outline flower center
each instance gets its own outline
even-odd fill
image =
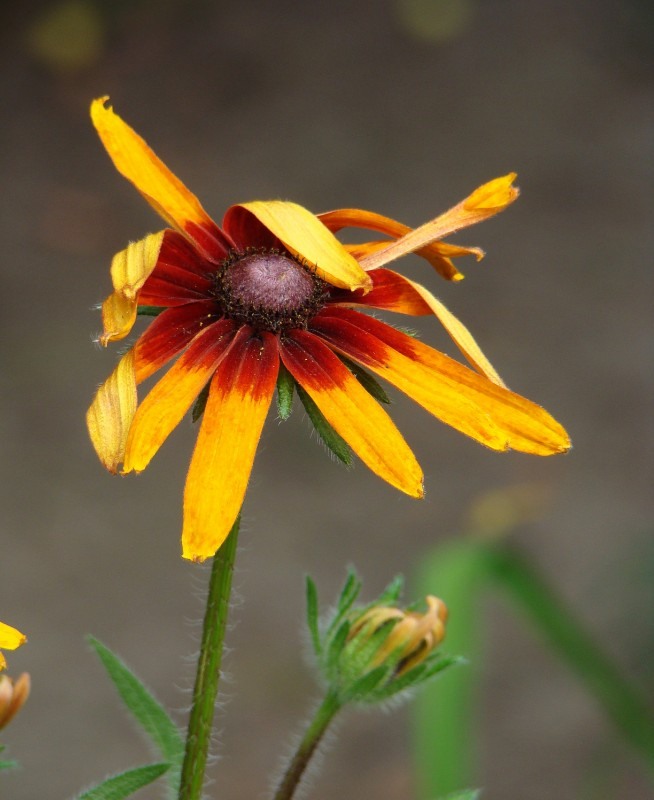
[[[223,267],[216,276],[216,291],[225,314],[256,329],[278,332],[297,327],[306,328],[309,319],[323,307],[327,294],[327,284],[312,273],[309,269],[289,255],[275,250],[249,251],[245,253],[234,253],[224,262]]]

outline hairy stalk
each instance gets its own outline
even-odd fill
[[[181,776],[179,800],[201,800],[207,758],[211,737],[216,698],[219,684],[221,663],[228,612],[240,519],[240,514],[224,543],[214,557],[210,579],[203,627],[201,647],[198,662]]]
[[[329,692],[316,712],[286,770],[274,796],[274,800],[291,800],[309,763],[330,723],[341,706],[335,693]]]

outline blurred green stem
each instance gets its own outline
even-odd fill
[[[209,584],[200,653],[198,660],[191,712],[189,720],[184,761],[182,767],[179,800],[201,800],[208,751],[211,738],[215,704],[220,676],[221,663],[228,612],[240,520],[239,514],[227,538],[214,557]]]
[[[300,783],[301,779],[327,728],[334,717],[341,707],[336,694],[332,691],[328,693],[316,712],[287,768],[284,775],[274,796],[274,800],[290,800],[293,796]]]

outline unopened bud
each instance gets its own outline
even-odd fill
[[[0,729],[4,728],[11,720],[24,704],[29,696],[31,683],[29,673],[23,673],[15,681],[6,674],[0,675]]]

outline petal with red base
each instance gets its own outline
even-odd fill
[[[134,345],[136,382],[140,383],[148,378],[186,347],[193,338],[205,328],[217,321],[216,309],[214,301],[199,301],[167,309],[157,316]]]
[[[417,316],[434,314],[439,320],[471,365],[479,372],[500,386],[505,385],[465,325],[446,308],[434,295],[421,285],[395,272],[381,268],[370,273],[373,280],[373,289],[365,296],[358,292],[353,294],[352,298],[344,292],[332,292],[331,301],[340,305],[349,306],[359,305]]]
[[[125,450],[123,472],[143,471],[168,436],[179,423],[209,380],[234,340],[237,325],[231,320],[222,320],[211,325],[203,332],[197,335],[183,354],[171,368],[155,385],[139,406],[130,428]]]
[[[123,356],[110,376],[98,390],[86,416],[87,426],[92,443],[101,462],[109,471],[115,473],[124,456],[125,446],[129,429],[135,414],[137,403],[136,383],[134,365],[134,353],[133,349]]]
[[[441,420],[493,449],[502,450],[509,448],[538,455],[549,455],[569,450],[570,444],[566,431],[544,409],[528,400],[494,383],[435,350],[379,321],[346,309],[329,309],[314,317],[311,328],[332,346],[388,380]]]
[[[294,255],[306,261],[319,277],[335,286],[352,290],[359,288],[367,290],[371,287],[370,277],[361,269],[358,263],[319,219],[305,208],[294,203],[282,201],[255,201],[230,207],[225,215],[224,226],[228,231],[237,226],[242,229],[246,223],[238,217],[245,212],[252,215]]]
[[[348,443],[370,469],[393,486],[414,497],[423,497],[423,474],[412,452],[391,419],[329,348],[318,337],[301,330],[294,330],[282,341],[281,354],[283,363],[302,387],[306,390],[330,424]]]
[[[216,270],[216,265],[209,262],[200,255],[192,244],[176,231],[166,230],[161,248],[155,266],[138,295],[138,305],[151,305],[165,307],[178,305],[206,297],[212,285],[211,273]]]
[[[212,380],[206,407],[187,478],[184,497],[184,524],[182,537],[183,557],[197,562],[214,555],[227,536],[240,510],[251,472],[257,447],[275,388],[279,366],[278,337],[266,332],[256,336],[246,327],[241,329],[227,355],[220,363]]]
[[[134,185],[156,211],[175,228],[192,239],[207,258],[217,262],[225,257],[232,244],[204,210],[199,201],[154,153],[140,136],[105,104],[109,97],[103,97],[93,101],[91,108],[92,121],[103,143],[117,170]]]
[[[471,195],[443,214],[402,236],[395,241],[388,244],[386,248],[371,253],[361,259],[360,264],[366,270],[377,269],[400,257],[413,252],[417,252],[460,229],[480,222],[502,211],[518,197],[519,191],[513,184],[516,177],[515,173],[510,174],[493,180],[475,190]]]

